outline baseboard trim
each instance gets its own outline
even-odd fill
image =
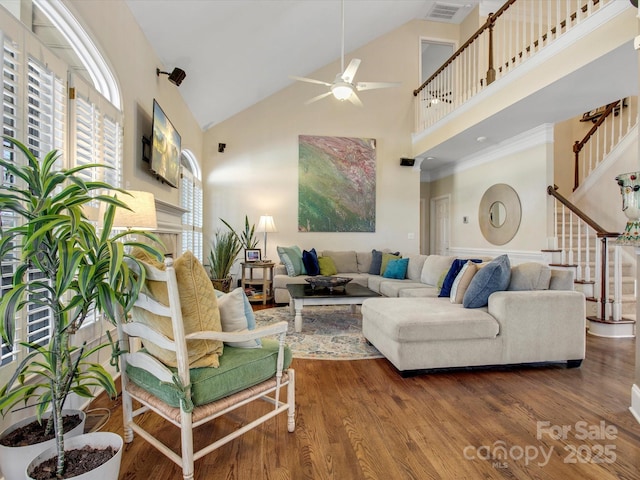
[[[637,384],[633,384],[631,392],[631,405],[629,409],[632,414],[638,423],[640,423],[640,388]]]

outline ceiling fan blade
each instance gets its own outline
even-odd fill
[[[353,58],[347,67],[344,71],[341,76],[342,80],[348,83],[352,83],[361,62],[361,59]]]
[[[305,82],[309,83],[318,84],[326,86],[330,86],[333,84],[326,82],[322,81],[304,77],[293,76],[289,76],[289,78],[296,80]]]
[[[355,86],[357,91],[361,91],[375,89],[395,87],[400,86],[402,82],[358,82]]]
[[[304,101],[304,105],[308,105],[319,100],[328,96],[332,94],[332,92],[330,91],[325,93],[324,93],[310,99],[305,102]]]
[[[359,107],[363,107],[363,104],[354,91],[348,99],[352,103],[357,106]]]

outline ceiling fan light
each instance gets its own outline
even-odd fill
[[[340,84],[336,84],[331,87],[331,90],[335,98],[342,101],[346,100],[353,94],[353,89],[350,84],[342,83]]]

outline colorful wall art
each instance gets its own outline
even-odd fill
[[[375,232],[376,186],[376,143],[374,139],[299,135],[299,165],[298,228],[299,232]]]

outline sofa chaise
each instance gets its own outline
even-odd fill
[[[367,299],[362,303],[363,335],[403,374],[430,369],[555,362],[565,362],[570,367],[578,367],[585,356],[586,326],[585,297],[581,292],[574,291],[573,271],[557,269],[533,261],[511,267],[507,254],[496,258],[458,259],[452,256],[430,255],[409,255],[405,261],[406,271],[403,278],[391,278],[372,272],[372,252],[345,252],[323,251],[320,256],[332,258],[337,275],[353,277],[353,281],[380,293],[383,297]],[[275,298],[278,303],[288,302],[287,283],[305,283],[306,274],[291,276],[283,266],[277,266],[274,278]]]

